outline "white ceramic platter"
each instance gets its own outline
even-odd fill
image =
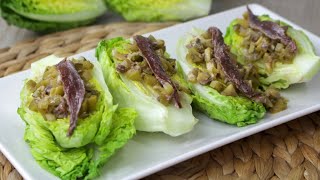
[[[307,114],[320,110],[320,80],[318,74],[311,82],[295,85],[286,90],[282,93],[289,101],[288,109],[279,113],[273,115],[269,114],[263,119],[256,124],[241,128],[214,121],[203,115],[201,113],[195,112],[196,117],[200,120],[193,131],[180,137],[173,138],[161,133],[148,133],[138,132],[136,136],[123,148],[115,154],[102,170],[101,176],[97,179],[137,179],[145,176],[193,157],[237,140],[272,127],[286,122]],[[0,107],[0,149],[25,179],[44,179],[48,180],[57,178],[41,168],[32,157],[28,146],[23,139],[25,125],[16,112],[20,102],[19,97],[19,92],[22,87],[23,81],[29,74],[29,70],[0,79],[0,85],[1,89],[0,98],[1,102]],[[245,6],[241,7],[196,20],[174,26],[152,33],[156,38],[160,38],[166,41],[167,49],[172,57],[176,57],[176,43],[181,36],[189,31],[194,27],[205,29],[213,25],[218,27],[224,32],[229,23],[234,19],[241,16],[246,11]],[[298,29],[302,28],[290,22],[260,5],[253,4],[249,5],[255,14],[268,14],[275,19],[280,19],[288,23]],[[320,55],[320,39],[306,30],[304,30],[316,47],[316,53]],[[78,55],[94,60],[94,49]]]

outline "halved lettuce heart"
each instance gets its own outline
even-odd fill
[[[92,62],[94,65],[92,82],[94,83],[95,87],[100,93],[96,111],[86,118],[79,120],[72,136],[67,138],[66,134],[69,126],[69,118],[59,119],[52,121],[46,121],[41,114],[30,110],[28,107],[32,94],[25,85],[21,92],[21,105],[17,112],[25,122],[26,126],[25,134],[24,138],[31,148],[31,152],[33,156],[40,165],[47,170],[63,179],[92,178],[100,174],[98,170],[116,150],[120,148],[135,134],[134,121],[136,114],[135,110],[128,108],[117,109],[113,104],[112,97],[104,81],[103,75],[100,66],[97,62]],[[42,76],[47,66],[55,65],[63,59],[54,56],[50,56],[32,64],[31,69],[31,79],[37,82]]]
[[[243,126],[255,123],[264,116],[266,111],[264,107],[261,103],[257,103],[247,98],[243,97],[238,97],[226,96],[222,95],[214,89],[210,87],[205,86],[198,84],[188,83],[190,88],[194,95],[194,99],[193,104],[196,108],[205,113],[211,118],[219,120],[227,123],[232,124],[239,126]],[[186,47],[193,38],[202,34],[204,31],[200,29],[193,29],[191,32],[181,38],[178,44],[177,48],[178,62],[185,77],[187,80],[187,74],[192,71],[195,66],[187,62],[186,57],[188,51]]]
[[[278,62],[275,65],[271,73],[267,72],[264,64],[257,62],[258,70],[261,75],[260,82],[268,86],[272,86],[276,88],[282,89],[287,88],[292,84],[305,82],[309,81],[319,72],[320,68],[320,58],[315,54],[313,45],[309,39],[304,33],[303,31],[294,29],[293,27],[289,27],[287,31],[287,35],[295,41],[298,48],[298,52],[293,60],[293,64],[285,64]],[[245,55],[244,57],[243,52],[241,45],[244,39],[244,38],[237,34],[234,29],[234,25],[238,24],[239,19],[235,19],[229,26],[227,29],[227,32],[225,36],[225,43],[229,45],[231,49],[231,52],[237,56],[237,61],[242,64],[244,64]],[[264,15],[259,17],[262,21],[266,20],[275,21],[266,15]],[[286,24],[280,21],[281,25],[286,25]]]
[[[202,16],[208,15],[211,5],[211,0],[150,0],[129,0],[131,1],[123,0],[106,0],[108,7],[117,12],[121,14],[126,20],[131,21],[167,21],[186,20]]]
[[[57,0],[53,1],[41,0],[26,0],[22,1],[18,0],[3,0],[2,5],[10,9],[16,13],[30,19],[42,21],[53,22],[74,22],[86,20],[95,18],[103,14],[107,9],[105,4],[103,0],[70,0],[66,3],[63,1]]]
[[[178,109],[173,105],[166,106],[160,103],[152,94],[153,94],[152,90],[139,82],[130,80],[124,76],[120,75],[116,72],[114,58],[112,55],[112,50],[116,49],[120,52],[126,52],[125,45],[129,43],[129,41],[122,38],[113,38],[115,39],[101,41],[96,50],[96,55],[103,69],[105,79],[110,91],[114,98],[114,101],[119,104],[119,107],[131,107],[136,109],[138,113],[138,117],[135,121],[136,130],[152,132],[163,132],[172,136],[178,136],[191,131],[198,120],[193,115],[191,105],[192,98],[188,95],[184,93],[180,93],[182,108]],[[179,82],[180,77],[175,76],[175,80]]]
[[[62,0],[56,0],[52,1],[44,0],[2,0],[0,3],[0,13],[2,17],[6,20],[8,24],[12,24],[17,26],[39,32],[48,32],[59,31],[89,24],[94,22],[96,18],[106,12],[107,8],[103,0],[69,0],[66,2]]]
[[[26,112],[28,113],[26,116],[27,119],[32,119],[35,115],[40,115],[38,118],[45,123],[47,128],[51,131],[59,145],[66,148],[80,147],[85,145],[91,142],[95,139],[100,127],[104,127],[109,130],[111,125],[112,119],[112,115],[116,108],[112,103],[112,97],[103,79],[101,70],[99,64],[96,62],[91,62],[94,64],[93,75],[94,78],[90,81],[95,85],[95,89],[102,93],[100,93],[97,105],[98,106],[97,110],[91,113],[87,118],[83,119],[79,119],[79,121],[73,135],[70,137],[66,136],[66,133],[69,127],[69,118],[59,119],[55,121],[46,121],[40,114],[40,113],[32,111],[27,108],[32,98],[32,95],[26,87],[24,87],[21,93],[22,100],[22,106],[26,106]],[[32,64],[31,69],[32,74],[30,78],[35,81],[39,81],[47,66],[51,66],[56,64],[62,60],[62,58],[57,58],[53,56],[50,56],[42,60]],[[98,137],[98,142],[102,143],[101,142]],[[106,135],[109,132],[105,132]]]

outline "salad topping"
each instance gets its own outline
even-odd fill
[[[175,78],[177,74],[176,67],[176,60],[169,57],[165,50],[166,50],[165,45],[163,40],[158,40],[151,36],[147,38],[140,36],[135,36],[132,43],[125,44],[125,52],[118,49],[114,49],[112,53],[116,60],[116,68],[117,72],[124,75],[129,79],[133,81],[141,82],[142,85],[150,87],[153,89],[157,97],[158,101],[165,105],[169,105],[173,101],[176,107],[181,108],[180,98],[179,95],[178,90],[188,93],[188,89],[185,88],[177,83],[174,78]]]
[[[161,61],[159,57],[155,52],[153,46],[152,42],[147,38],[138,35],[138,36],[133,37],[136,42],[138,47],[142,53],[142,54],[146,60],[151,70],[154,74],[157,79],[161,84],[164,87],[169,85],[173,88],[173,92],[171,96],[172,97],[167,97],[170,99],[173,98],[173,99],[175,103],[176,107],[181,108],[181,103],[179,97],[178,91],[175,85],[171,80],[169,76],[166,73],[161,64]]]
[[[288,27],[281,26],[280,22],[268,21],[269,17],[261,16],[261,19],[265,19],[260,21],[260,17],[255,16],[248,7],[248,12],[243,15],[243,19],[238,19],[236,24],[233,27],[235,32],[243,39],[241,42],[239,49],[244,56],[243,60],[243,64],[256,63],[256,62],[265,67],[266,73],[272,73],[275,66],[277,62],[287,64],[291,64],[294,58],[297,53],[297,47],[295,42],[286,34]]]
[[[284,45],[288,46],[288,48],[292,53],[296,53],[297,49],[297,47],[295,43],[290,37],[286,35],[287,28],[285,28],[274,22],[270,21],[260,21],[258,17],[254,15],[249,7],[247,5],[248,16],[249,26],[252,28],[257,30],[261,32],[268,37],[273,40],[280,40]]]
[[[214,49],[213,54],[217,63],[218,63],[222,70],[228,80],[234,84],[237,88],[239,90],[246,96],[259,102],[266,103],[267,103],[267,101],[264,96],[263,96],[259,93],[255,92],[253,88],[245,81],[244,80],[239,71],[237,65],[234,60],[230,57],[230,53],[228,48],[225,44],[222,35],[221,31],[217,28],[216,27],[212,27],[207,31],[211,34],[212,42]]]
[[[275,113],[286,109],[287,105],[287,101],[282,97],[278,91],[270,87],[266,89],[263,88],[259,82],[259,75],[254,65],[249,63],[245,65],[237,64],[233,55],[225,44],[220,30],[215,27],[211,27],[205,32],[200,35],[193,38],[186,46],[188,50],[186,57],[186,60],[194,67],[188,75],[188,81],[192,83],[198,83],[202,85],[208,86],[218,91],[221,95],[230,96],[240,96],[247,97],[257,102],[263,103],[268,108],[270,112]]]
[[[94,89],[94,85],[90,82],[92,75],[93,64],[84,59],[79,60],[64,60],[55,66],[48,66],[43,74],[42,79],[38,82],[31,80],[27,81],[27,85],[32,94],[32,99],[29,105],[29,109],[41,113],[47,121],[51,121],[68,117],[70,114],[70,125],[67,136],[71,136],[76,126],[78,118],[85,118],[96,109],[96,104],[98,100],[99,92]]]

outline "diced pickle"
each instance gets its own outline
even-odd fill
[[[179,90],[187,94],[191,94],[191,92],[189,88],[184,86],[179,86]]]
[[[126,44],[124,47],[124,48],[133,52],[139,51],[138,46],[135,44]]]
[[[200,39],[201,43],[205,46],[202,48],[208,47],[212,48],[213,46],[211,42],[211,39]]]
[[[121,65],[123,65],[126,69],[127,71],[132,65],[132,63],[128,60],[126,60],[122,62]]]
[[[189,72],[188,77],[188,81],[194,83],[198,82],[197,81],[197,78],[199,70],[200,69],[195,68],[194,70],[193,68],[191,72]]]
[[[48,113],[44,115],[46,116],[45,117],[47,121],[52,121],[56,120],[56,118],[54,114]]]
[[[43,110],[48,109],[49,104],[48,99],[47,97],[46,97],[38,101],[38,105],[37,105],[39,109],[45,109]]]
[[[161,93],[163,89],[164,88],[160,86],[162,85],[158,84],[154,86],[153,85],[153,89],[159,93]]]
[[[43,79],[49,79],[56,78],[58,76],[58,72],[55,67],[51,66],[53,67],[47,67],[45,73],[44,71]]]
[[[51,89],[50,94],[50,96],[57,95],[63,96],[64,94],[64,90],[62,85],[55,87]]]
[[[211,87],[219,92],[220,92],[224,89],[224,85],[220,82],[215,80],[210,83],[210,87]]]
[[[37,111],[38,110],[38,106],[35,99],[33,99],[29,105],[29,107],[28,108],[33,111]]]
[[[35,81],[31,80],[29,80],[26,85],[29,91],[33,92],[37,89],[36,88],[37,83]]]
[[[163,93],[166,95],[171,95],[174,91],[173,87],[171,86],[172,85],[166,82],[163,87],[164,89]]]
[[[155,84],[159,84],[158,83],[157,79],[153,76],[151,75],[145,74],[143,78],[144,82],[149,85],[152,86],[157,85]]]
[[[221,93],[222,95],[231,96],[237,96],[237,93],[234,86],[232,85],[234,84],[229,84]]]
[[[211,80],[211,77],[209,73],[205,72],[199,72],[197,78],[197,82],[198,82],[203,85],[204,85],[208,84]]]
[[[164,48],[165,43],[164,40],[157,40],[156,42],[156,46],[159,48]]]
[[[139,52],[133,52],[135,53],[131,53],[127,55],[127,59],[133,62],[138,61],[139,62],[143,61],[143,58]]]
[[[112,52],[112,56],[116,59],[120,61],[126,60],[127,58],[125,54],[120,53],[116,50],[113,50]]]
[[[165,71],[168,71],[169,69],[170,63],[169,66],[167,62],[164,58],[160,58],[162,67]]]
[[[74,66],[77,71],[80,71],[84,69],[83,66],[83,64],[81,63],[75,63]]]
[[[130,69],[126,72],[126,76],[130,79],[136,81],[140,81],[142,80],[141,75],[141,71],[136,69]]]
[[[255,49],[255,44],[252,42],[251,42],[249,47],[249,51],[247,52],[252,53],[253,53]]]
[[[155,37],[151,35],[149,35],[148,39],[152,41],[152,42],[156,42],[157,41]]]
[[[59,85],[59,81],[58,83],[57,78],[53,78],[55,79],[50,79],[49,86],[54,87]]]
[[[80,113],[78,114],[83,114],[88,112],[88,106],[87,99],[84,99],[81,106],[80,111]]]
[[[246,80],[246,83],[251,87],[253,87],[252,80]]]
[[[83,62],[83,68],[87,70],[89,70],[93,69],[93,64],[90,62],[86,60],[81,62]]]
[[[208,62],[211,60],[212,56],[212,49],[208,47],[208,48],[205,49],[204,53],[205,61]]]
[[[268,88],[266,91],[267,96],[270,96],[278,98],[280,97],[280,95],[279,91],[275,90],[277,89],[272,88]]]
[[[280,52],[281,52],[282,49],[283,51],[284,45],[281,43],[277,43],[275,50],[275,51]]]
[[[195,74],[191,72],[190,74],[189,72],[187,79],[188,77],[188,81],[192,83],[196,83],[197,81],[197,75],[195,75]]]
[[[41,80],[38,82],[32,81],[34,80],[29,80],[26,85],[29,88],[33,89],[32,99],[28,107],[30,110],[35,111],[41,113],[46,120],[52,121],[66,116],[62,114],[61,115],[61,111],[68,112],[68,107],[64,98],[64,89],[61,81],[59,78],[59,73],[56,66],[50,66],[46,68],[46,69]],[[94,111],[99,93],[94,90],[94,86],[90,83],[89,83],[92,78],[92,74],[93,64],[89,61],[82,58],[82,60],[71,60],[75,68],[84,82],[86,91],[85,95],[79,115],[79,117],[86,117],[90,112]],[[64,107],[66,109],[60,109]]]
[[[271,113],[275,113],[285,110],[287,107],[287,100],[284,98],[278,98],[275,103],[274,103],[272,108],[270,110]]]
[[[201,36],[205,39],[210,39],[211,37],[210,33],[208,32],[204,32],[206,33],[202,33]]]
[[[83,80],[88,81],[92,78],[92,72],[89,70],[85,70],[82,72],[82,76],[81,76]]]
[[[58,106],[60,104],[62,97],[58,95],[53,95],[55,96],[50,96],[49,101],[49,105],[54,106]]]
[[[206,64],[206,65],[208,72],[216,74],[217,73],[217,69],[215,67],[215,63],[212,61],[208,61]]]
[[[186,57],[186,58],[188,62],[199,63],[203,61],[201,54],[194,48],[190,48]]]
[[[98,99],[96,95],[94,95],[90,96],[87,100],[87,104],[88,104],[89,111],[95,111],[96,110],[96,106],[97,102]]]
[[[170,102],[169,101],[168,99],[165,95],[161,95],[157,98],[159,102],[166,106],[168,106]]]
[[[47,87],[45,86],[49,85],[50,80],[46,79],[43,80],[36,84],[38,85],[36,87],[38,88],[42,86]]]

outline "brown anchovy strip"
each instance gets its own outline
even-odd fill
[[[254,15],[249,7],[247,5],[247,9],[249,17],[249,25],[250,27],[259,31],[266,35],[268,37],[274,40],[280,40],[283,44],[288,46],[289,47],[291,52],[294,53],[297,51],[297,47],[295,43],[290,37],[286,35],[287,27],[282,27],[278,24],[274,22],[270,21],[260,21],[258,17]]]
[[[221,32],[218,28],[214,27],[210,27],[208,30],[212,37],[212,44],[214,48],[213,54],[216,59],[216,63],[220,65],[222,70],[225,74],[228,80],[234,84],[237,88],[239,90],[246,96],[249,98],[262,103],[266,104],[267,99],[261,94],[257,92],[255,92],[253,88],[249,86],[249,84],[245,81],[243,79],[234,60],[230,57],[230,53],[228,48],[224,42],[223,37]]]
[[[84,83],[71,61],[64,59],[64,60],[57,64],[57,68],[60,74],[62,82],[64,89],[65,96],[64,98],[66,99],[70,114],[70,125],[68,131],[67,136],[71,136],[77,124],[78,116],[84,97],[85,93],[85,88]]]
[[[133,37],[136,42],[138,47],[142,54],[145,58],[150,68],[156,77],[159,82],[163,85],[166,83],[168,83],[173,87],[174,91],[172,97],[170,97],[170,99],[173,97],[175,103],[175,107],[182,108],[177,88],[168,76],[165,71],[162,67],[160,58],[157,56],[153,48],[154,46],[152,42],[149,39],[139,35]]]

